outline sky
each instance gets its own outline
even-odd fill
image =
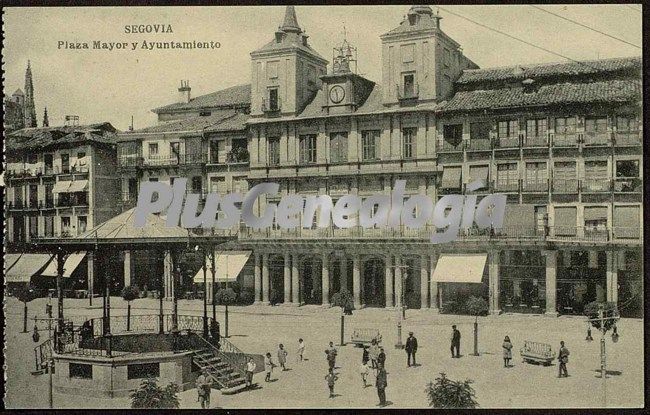
[[[271,40],[284,17],[284,6],[224,6],[219,7],[104,7],[66,8],[4,8],[5,43],[3,53],[3,65],[5,72],[5,94],[11,94],[18,88],[24,90],[24,73],[29,58],[32,67],[38,123],[42,124],[43,108],[47,107],[51,125],[62,125],[66,114],[78,115],[82,124],[106,121],[125,131],[133,120],[136,129],[156,124],[156,116],[150,109],[176,102],[180,80],[189,80],[193,97],[228,87],[250,82],[250,53]],[[525,5],[450,6],[443,8],[576,60],[581,60],[641,55],[641,50]],[[308,35],[311,46],[331,62],[332,48],[342,43],[344,26],[348,41],[358,48],[359,73],[374,81],[381,81],[381,42],[379,36],[398,26],[410,6],[306,6],[296,6],[298,22]],[[461,45],[465,54],[482,68],[513,65],[565,61],[560,57],[513,40],[441,10],[442,30]],[[641,5],[542,5],[543,8],[637,45],[642,43]],[[221,43],[221,48],[210,50],[92,50],[94,40],[107,42],[178,41],[214,41]],[[173,33],[126,34],[124,25],[171,25]],[[89,42],[90,50],[58,49],[60,42]]]

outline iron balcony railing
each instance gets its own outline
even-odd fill
[[[606,193],[611,191],[612,187],[611,180],[604,178],[586,178],[581,180],[581,191],[584,193]]]
[[[492,148],[492,143],[490,139],[470,139],[467,143],[466,149],[468,151],[479,150],[477,151],[486,150],[491,150]]]
[[[281,111],[282,107],[282,102],[281,98],[278,97],[275,103],[271,102],[269,99],[265,98],[262,99],[261,107],[260,108],[262,112],[267,113],[278,113]]]
[[[578,143],[578,137],[576,133],[557,133],[557,132],[552,135],[552,147],[577,147]]]
[[[143,163],[143,159],[140,153],[135,153],[131,154],[123,154],[118,157],[118,167],[126,168],[130,168],[141,167]]]
[[[499,149],[500,148],[516,148],[520,146],[520,137],[518,136],[512,136],[508,137],[498,137],[495,143],[495,148]]]
[[[607,146],[611,144],[610,137],[612,133],[606,132],[589,132],[585,132],[581,134],[580,140],[584,146]]]
[[[496,181],[493,183],[493,187],[496,191],[505,192],[518,192],[520,189],[520,184],[518,179],[514,181],[502,182]]]
[[[465,141],[461,139],[458,143],[454,144],[445,139],[446,140],[438,141],[437,150],[439,152],[461,152],[463,151],[465,146]]]
[[[549,143],[548,135],[527,135],[523,141],[523,147],[527,148],[534,147],[548,147]]]
[[[167,156],[151,155],[144,158],[142,165],[148,167],[162,167],[180,165],[202,164],[206,162],[207,158],[205,154],[199,153],[182,153],[177,155]]]
[[[548,180],[541,180],[543,181],[530,182],[524,181],[523,184],[523,189],[521,189],[525,192],[547,192],[549,187],[548,182]]]
[[[475,228],[459,229],[456,239],[460,241],[483,240],[535,240],[539,241],[550,240],[564,240],[574,242],[608,242],[613,240],[630,239],[640,240],[640,228],[584,227],[565,227],[561,226],[551,227],[538,226],[534,227],[506,227],[499,229],[481,229]],[[307,229],[300,228],[290,229],[270,229],[256,230],[249,228],[242,228],[239,233],[239,239],[272,239],[289,240],[295,238],[316,240],[321,239],[351,239],[355,238],[374,239],[390,239],[399,238],[403,239],[428,240],[433,234],[445,232],[445,229],[439,229],[432,225],[427,224],[421,228],[414,229],[403,226],[392,228],[365,228],[358,226],[343,229],[334,227]]]
[[[419,96],[419,83],[415,83],[409,86],[405,85],[401,86],[402,85],[396,84],[398,100],[404,100],[417,99]]]
[[[618,131],[613,134],[613,140],[614,144],[618,147],[629,146],[640,146],[642,143],[642,135],[641,131]]]
[[[624,178],[617,178],[613,180],[613,191],[616,193],[641,193],[642,189],[642,182],[640,178],[636,177],[628,177]]]
[[[553,179],[552,184],[552,191],[555,193],[578,193],[579,189],[579,183],[578,179]]]

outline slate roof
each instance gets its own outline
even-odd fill
[[[637,69],[641,70],[642,64],[641,57],[630,57],[626,58],[617,58],[587,61],[581,62],[566,62],[530,65],[519,65],[504,67],[465,70],[455,84],[468,84],[482,82],[513,80],[523,80],[529,78],[535,79],[538,78],[555,77],[565,75],[573,76],[595,74],[605,74],[630,69]]]
[[[442,108],[442,112],[465,111],[525,106],[537,106],[563,104],[592,103],[603,102],[628,102],[642,98],[641,80],[610,80],[588,83],[560,83],[540,86],[536,92],[524,92],[523,87],[497,89],[493,90],[458,91]]]
[[[26,128],[7,134],[6,139],[6,149],[9,151],[15,151],[31,149],[39,149],[52,148],[66,144],[80,144],[86,142],[90,142],[102,144],[112,144],[116,142],[118,130],[113,127],[109,122],[100,123],[78,126],[40,127],[32,128]]]
[[[304,51],[317,57],[321,59],[326,60],[325,58],[308,45],[304,45],[300,36],[294,33],[285,33],[286,38],[280,43],[276,42],[275,39],[269,42],[257,50],[252,53],[254,53],[278,50],[282,50],[291,47],[296,48]]]
[[[169,112],[183,110],[195,110],[213,108],[239,106],[249,106],[251,101],[251,84],[244,84],[242,85],[234,86],[211,93],[191,98],[190,103],[175,103],[163,106],[152,110],[154,113]]]
[[[123,133],[120,137],[127,137],[131,134],[146,133],[165,133],[191,131],[201,131],[210,127],[221,123],[238,114],[236,110],[231,109],[227,110],[220,110],[212,111],[210,116],[197,116],[170,121],[147,127],[141,129]]]
[[[220,122],[212,126],[205,129],[206,132],[212,132],[235,131],[244,131],[246,128],[246,123],[249,118],[249,114],[237,113],[224,119]]]

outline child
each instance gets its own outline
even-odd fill
[[[267,352],[265,358],[264,365],[265,363],[265,370],[266,374],[265,381],[270,383],[272,370],[275,365],[272,361],[271,357],[271,353]]]
[[[330,393],[329,398],[334,398],[334,389],[335,381],[338,380],[338,376],[334,373],[333,372],[329,372],[325,377],[326,380],[329,387]]]
[[[305,349],[305,344],[302,338],[300,338],[299,341],[298,350],[297,354],[298,354],[299,361],[303,361],[303,356]]]
[[[277,352],[279,365],[282,367],[282,371],[286,371],[286,367],[285,366],[288,353],[283,347],[283,344],[279,344],[279,348]]]
[[[360,373],[363,381],[364,387],[365,389],[368,385],[367,384],[367,377],[369,373],[369,370],[368,361],[363,360],[361,364],[360,369]]]

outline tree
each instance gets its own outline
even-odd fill
[[[145,409],[149,408],[162,409],[179,409],[179,401],[177,395],[179,389],[177,385],[172,382],[163,388],[159,386],[154,378],[147,378],[142,381],[140,388],[131,394],[131,407],[134,409]]]
[[[134,285],[130,285],[125,287],[124,287],[121,294],[123,299],[127,302],[127,331],[130,331],[130,327],[131,305],[131,301],[138,299],[140,295],[140,291],[138,287]]]
[[[451,409],[459,409],[463,408],[474,409],[479,406],[475,399],[475,392],[471,385],[473,381],[468,379],[464,381],[454,381],[446,377],[446,373],[440,373],[440,377],[436,377],[435,382],[429,382],[426,387],[425,392],[428,398],[430,406],[434,408]]]
[[[612,317],[604,322],[605,333],[614,327],[615,327],[618,318],[618,312],[616,304],[612,302],[600,302],[594,301],[586,305],[584,309],[584,315],[591,319],[595,319],[599,318],[599,311],[602,305],[603,309],[603,317],[605,318]],[[601,330],[601,321],[591,321],[591,325],[596,329]]]
[[[232,288],[226,288],[222,289],[219,289],[216,294],[216,300],[218,304],[225,305],[225,326],[224,337],[228,337],[229,322],[228,311],[228,306],[235,303],[237,299],[237,295]]]
[[[467,300],[466,305],[466,309],[470,314],[475,316],[474,329],[474,355],[477,356],[479,355],[478,350],[478,316],[487,314],[488,310],[488,303],[484,298],[472,296]]]
[[[24,304],[24,311],[23,322],[24,324],[23,333],[27,332],[28,307],[27,303],[35,299],[36,298],[36,294],[32,287],[28,285],[24,285],[17,289],[15,293],[16,298]]]
[[[331,297],[331,305],[341,307],[342,313],[341,312],[340,329],[340,343],[342,346],[345,345],[344,335],[345,319],[345,314],[346,310],[350,310],[350,314],[354,307],[353,297],[346,289],[342,289]]]

